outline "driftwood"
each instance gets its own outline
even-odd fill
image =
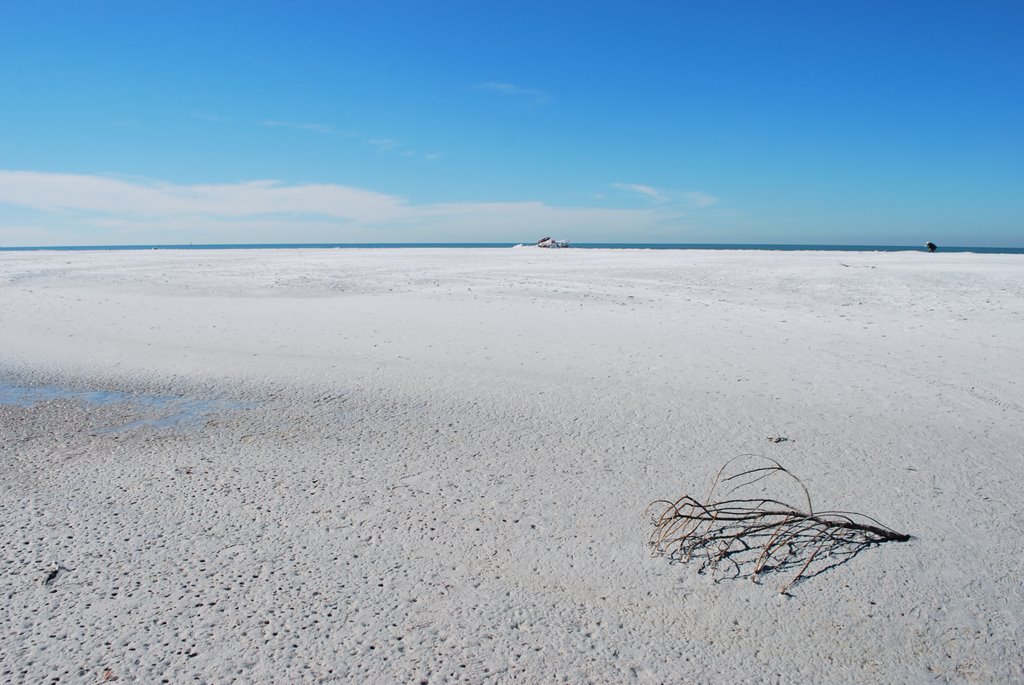
[[[748,577],[758,582],[763,573],[797,569],[795,574],[779,591],[784,595],[801,578],[811,577],[847,561],[866,548],[885,542],[910,540],[910,536],[893,530],[864,514],[840,511],[815,511],[809,492],[804,483],[773,459],[751,455],[742,456],[759,460],[757,464],[741,470],[732,466],[739,457],[729,461],[719,470],[704,502],[687,495],[675,501],[661,500],[652,503],[651,508],[664,509],[654,519],[655,529],[651,537],[654,555],[680,562],[699,561],[699,572],[732,570],[732,578]],[[769,496],[770,490],[786,483],[801,495],[807,507],[801,509]],[[716,489],[727,484],[732,486],[723,499],[715,499]],[[744,490],[745,497],[728,498],[739,490]],[[750,496],[758,485],[761,496]]]

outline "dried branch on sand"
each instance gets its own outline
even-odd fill
[[[728,461],[718,473],[704,502],[687,495],[675,501],[659,500],[650,506],[665,509],[654,519],[655,529],[650,539],[656,556],[662,555],[679,562],[700,561],[699,571],[732,569],[734,578],[749,577],[757,581],[762,573],[796,570],[795,574],[779,591],[784,594],[801,578],[811,577],[848,560],[868,547],[884,542],[909,540],[911,536],[894,531],[864,514],[839,511],[815,511],[804,483],[773,459],[743,455],[760,461],[741,470],[732,465],[740,458]],[[769,487],[787,484],[805,499],[806,509],[801,509],[769,496]],[[715,500],[716,489],[727,484],[732,486],[723,499]],[[746,497],[728,498],[742,489]]]

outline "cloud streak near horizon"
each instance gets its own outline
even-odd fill
[[[218,184],[180,184],[115,176],[0,170],[0,204],[43,212],[43,226],[52,223],[90,227],[119,227],[125,232],[159,231],[164,240],[172,237],[176,226],[213,232],[252,225],[270,231],[273,227],[292,240],[295,231],[309,225],[357,232],[363,237],[407,241],[466,239],[505,241],[537,233],[604,236],[614,233],[631,235],[683,217],[667,208],[623,209],[579,206],[553,206],[540,201],[412,203],[403,197],[339,184],[286,184],[272,179]],[[3,216],[0,212],[0,230],[4,230]],[[26,228],[22,219],[18,229]]]
[[[352,187],[329,184],[285,185],[275,180],[260,180],[237,183],[182,185],[156,181],[139,181],[110,176],[18,171],[0,171],[0,204],[9,204],[45,211],[80,211],[143,216],[192,215],[238,217],[288,213],[316,214],[342,219],[371,222],[393,219],[400,213],[403,202],[400,198]]]

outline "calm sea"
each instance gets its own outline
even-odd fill
[[[62,251],[125,250],[181,249],[192,250],[346,248],[504,248],[512,247],[518,243],[282,243],[278,244],[185,244],[149,245],[70,246],[0,247],[0,251],[22,251],[39,250]],[[927,251],[923,246],[775,244],[628,243],[572,243],[573,248],[592,249],[710,250],[824,251],[872,251],[876,252]],[[960,252],[998,254],[1024,254],[1024,247],[953,247],[939,246],[938,252]]]

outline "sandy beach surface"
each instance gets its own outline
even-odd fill
[[[63,252],[0,253],[0,674],[10,683],[184,682],[865,683],[1010,683],[1024,678],[1024,255],[542,249],[448,249]],[[705,492],[716,470],[732,456],[753,453],[774,458],[801,477],[821,507],[863,512],[914,538],[870,548],[780,594],[787,573],[735,579],[651,555],[651,501]]]

